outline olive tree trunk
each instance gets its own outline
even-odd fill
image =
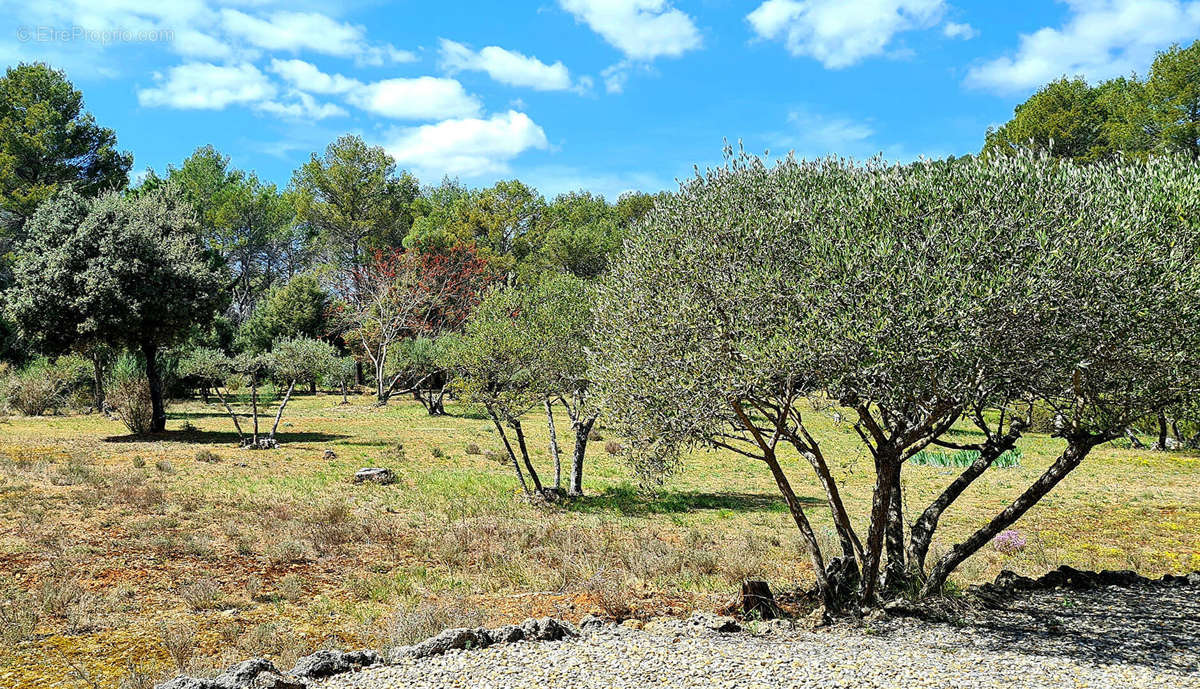
[[[956,546],[935,564],[921,592],[923,597],[941,590],[950,574],[964,561],[989,542],[1003,530],[1009,527],[1035,505],[1085,459],[1094,446],[1117,437],[1119,433],[1096,435],[1083,435],[1068,439],[1068,446],[1054,463],[1027,489],[1015,500],[988,523]]]
[[[578,497],[583,495],[582,482],[585,454],[591,431],[597,419],[596,414],[575,422],[575,439],[569,481],[568,495]]]

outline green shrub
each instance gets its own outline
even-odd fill
[[[926,466],[965,468],[974,463],[981,454],[977,451],[965,450],[952,453],[945,453],[936,451],[922,450],[914,455],[908,460],[910,464]],[[1022,453],[1019,448],[1014,448],[1002,454],[992,463],[991,467],[1008,468],[1019,466]]]
[[[128,354],[123,354],[116,360],[109,377],[106,395],[107,403],[119,420],[135,435],[144,435],[150,431],[153,423],[153,411],[149,383],[137,358]]]
[[[11,372],[0,381],[0,394],[6,407],[28,416],[39,416],[55,411],[66,405],[68,393],[81,385],[81,362],[86,372],[88,364],[81,357],[67,356],[52,361],[44,357],[35,360],[20,371]],[[85,372],[82,376],[84,384],[87,380]]]

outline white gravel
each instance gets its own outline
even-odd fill
[[[609,626],[585,631],[581,638],[556,642],[516,643],[422,659],[403,659],[397,664],[334,677],[314,686],[320,689],[412,689],[460,687],[478,689],[529,687],[632,689],[646,687],[735,687],[742,689],[793,687],[850,688],[885,687],[992,688],[1137,687],[1200,688],[1200,588],[1144,588],[1086,592],[1056,591],[1026,595],[1001,607],[970,613],[957,625],[935,624],[906,619],[879,619],[859,625],[839,625],[813,632],[775,626],[724,634],[678,621],[651,622],[642,630]]]

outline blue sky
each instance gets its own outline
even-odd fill
[[[582,187],[613,196],[629,188],[651,191],[673,187],[675,179],[720,160],[722,139],[743,140],[748,151],[865,157],[878,153],[898,160],[978,151],[987,126],[1003,122],[1037,86],[1064,73],[1095,80],[1147,69],[1156,50],[1200,38],[1200,0],[1070,0],[1063,2],[904,0],[544,0],[540,2],[424,2],[278,3],[267,0],[0,0],[10,25],[0,38],[4,61],[43,60],[66,71],[100,122],[116,129],[121,147],[134,152],[137,171],[178,163],[199,145],[213,144],[241,167],[284,185],[295,167],[342,133],[353,132],[388,149],[404,167],[431,184],[447,173],[475,186],[517,176],[549,195]]]

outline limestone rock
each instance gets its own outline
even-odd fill
[[[391,469],[383,468],[361,468],[355,474],[353,480],[354,483],[372,482],[385,485],[395,482],[395,476]]]

